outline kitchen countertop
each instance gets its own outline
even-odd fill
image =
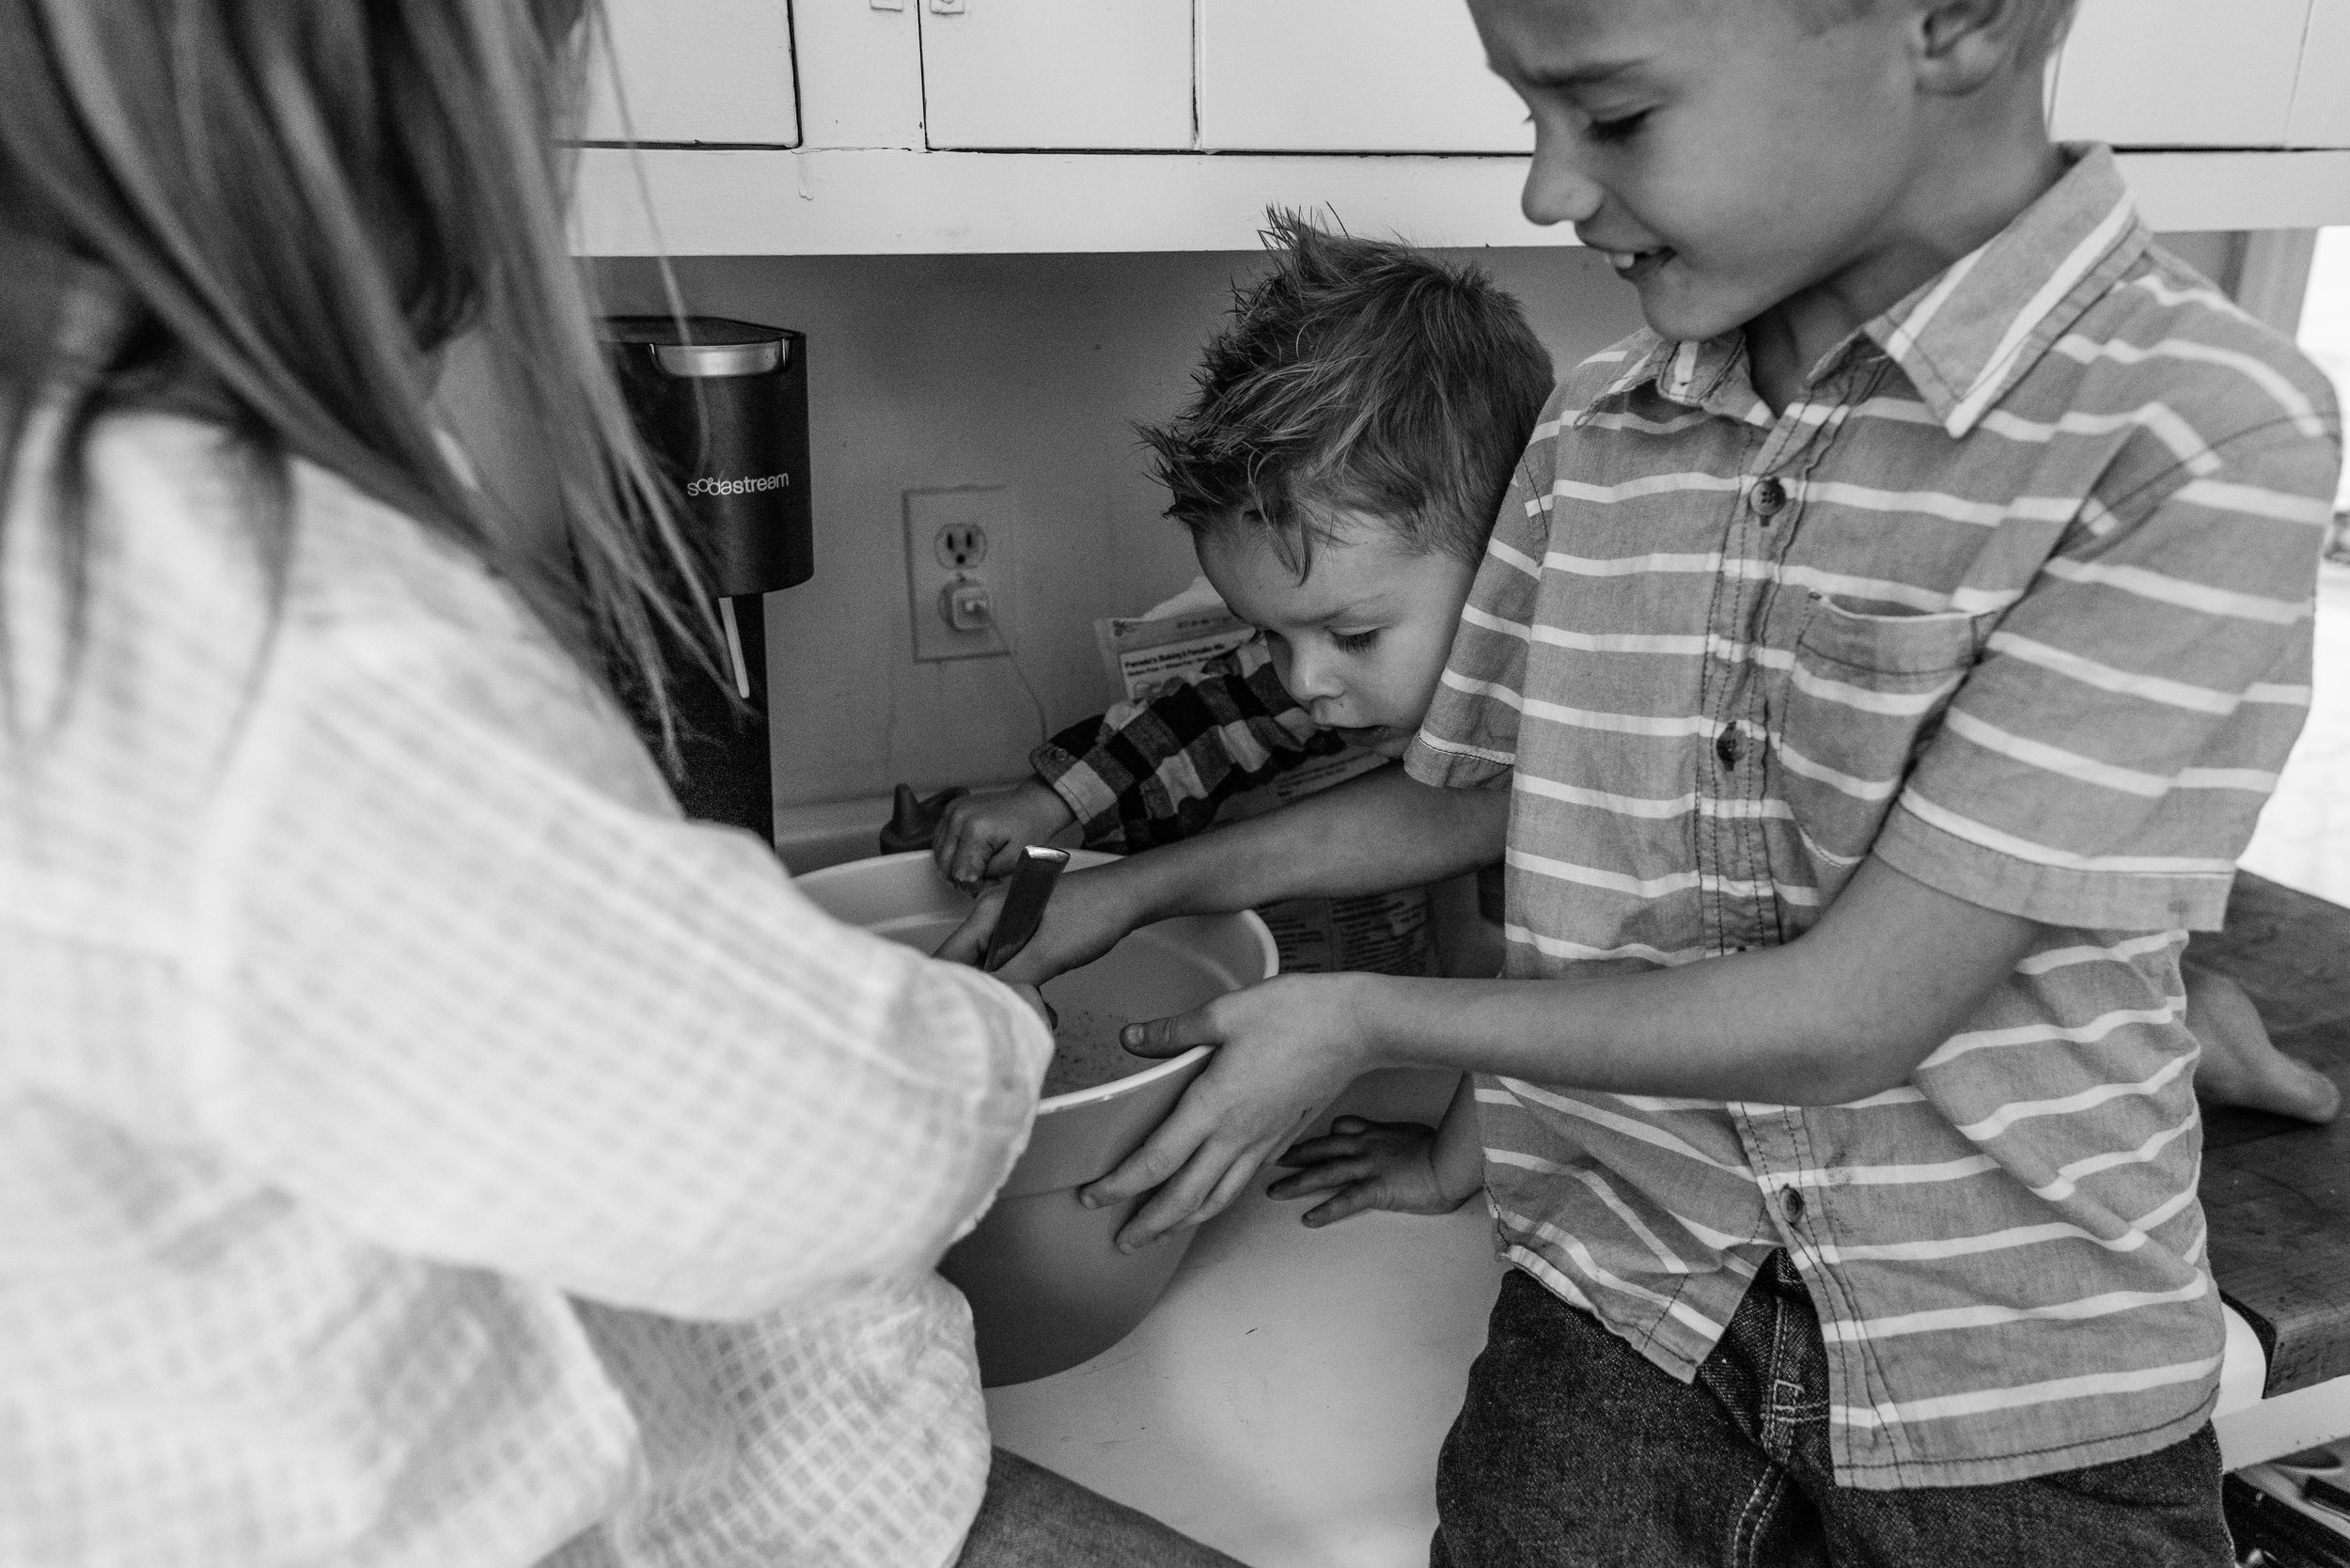
[[[1306,1204],[1267,1200],[1262,1180],[1200,1231],[1158,1307],[1127,1339],[1084,1365],[1042,1380],[989,1390],[986,1403],[995,1441],[1261,1568],[1423,1568],[1434,1519],[1434,1480],[1438,1448],[1457,1411],[1504,1267],[1494,1255],[1490,1219],[1480,1201],[1440,1218],[1371,1212],[1314,1231],[1298,1223]],[[1450,1092],[1450,1074],[1408,1069],[1368,1074],[1332,1107],[1384,1120],[1437,1120]]]
[[[2201,1195],[2210,1230],[2212,1265],[2225,1297],[2250,1322],[2268,1356],[2268,1397],[2350,1374],[2350,1115],[2324,1128],[2246,1109],[2207,1107]],[[2251,996],[2278,1044],[2320,1067],[2350,1096],[2350,910],[2247,872],[2238,875],[2222,932],[2197,935],[2189,951],[2196,960],[2236,980]]]

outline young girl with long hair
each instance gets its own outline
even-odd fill
[[[1051,1043],[1032,996],[838,924],[815,911],[750,836],[682,820],[621,700],[666,714],[661,645],[706,636],[675,510],[609,383],[563,232],[560,128],[578,78],[584,0],[0,0],[0,1560],[14,1564],[856,1564],[1226,1560],[1030,1466],[989,1453],[964,1306],[930,1265],[985,1204],[1023,1142]],[[551,493],[526,505],[474,481],[433,394],[460,349],[488,406],[527,437]]]

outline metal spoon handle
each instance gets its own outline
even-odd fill
[[[982,957],[981,968],[992,972],[1019,950],[1032,937],[1040,924],[1056,882],[1071,858],[1067,851],[1031,845],[1023,849],[1020,863],[1011,875],[1009,891]]]

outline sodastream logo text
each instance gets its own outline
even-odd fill
[[[789,473],[777,473],[764,476],[731,478],[713,477],[695,479],[684,488],[688,496],[705,496],[738,495],[770,492],[788,487],[791,481]]]

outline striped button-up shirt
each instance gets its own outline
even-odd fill
[[[1873,1488],[1993,1482],[2146,1452],[2187,1435],[2209,1416],[2224,1335],[2195,1191],[2201,1143],[2177,960],[2187,931],[2219,924],[2233,864],[2307,710],[2313,573],[2340,462],[2340,423],[2319,373],[2150,241],[2106,151],[2075,149],[2067,176],[2005,230],[1840,347],[1777,416],[1756,397],[1739,339],[1677,343],[1640,334],[1571,373],[1534,435],[1409,767],[1426,782],[1509,785],[1509,974],[1675,964],[1792,940],[1812,925],[1867,855],[1957,897],[2043,923],[2034,951],[1904,1087],[1832,1108],[1627,1096],[1488,1076],[1478,1087],[1490,1200],[1506,1256],[1684,1380],[1711,1350],[1762,1259],[1786,1247],[1812,1290],[1830,1357],[1832,1441],[1841,1482]]]

